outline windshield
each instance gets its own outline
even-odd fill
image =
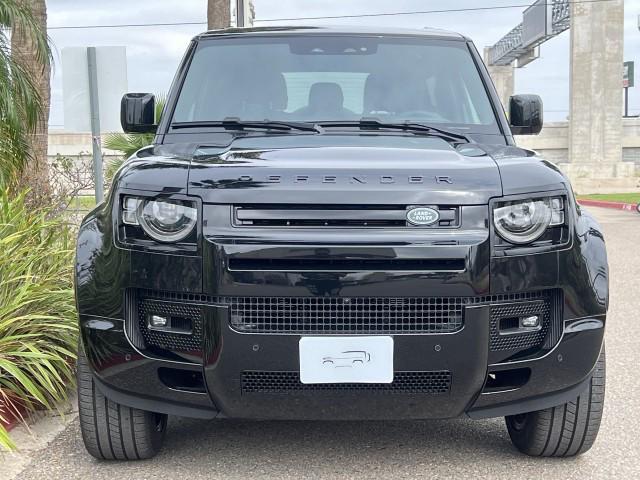
[[[387,123],[415,122],[452,128],[471,133],[494,133],[498,131],[495,116],[477,68],[465,42],[414,37],[376,37],[311,35],[304,37],[257,37],[214,39],[201,41],[192,59],[174,111],[172,123],[219,121],[230,118],[246,121],[262,121],[267,120],[311,122],[359,120],[364,117],[372,117]]]

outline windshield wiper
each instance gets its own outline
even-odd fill
[[[278,131],[305,131],[319,133],[324,133],[321,127],[312,123],[264,120],[262,121],[251,121],[241,120],[235,117],[228,117],[221,121],[203,121],[181,122],[175,122],[171,124],[171,128],[177,129],[196,128],[221,127],[227,130],[241,131],[247,129],[275,130]]]
[[[405,131],[417,134],[425,134],[442,138],[452,143],[471,143],[471,140],[465,135],[456,131],[448,130],[438,127],[434,127],[426,124],[414,122],[390,123],[382,122],[376,118],[365,117],[356,121],[336,121],[318,122],[316,125],[322,128],[341,127],[358,127],[363,130],[383,130],[388,129]]]

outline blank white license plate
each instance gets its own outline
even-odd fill
[[[393,379],[393,338],[389,336],[374,336],[366,337],[354,336],[352,337],[302,337],[299,342],[300,364],[300,379],[303,384],[334,383],[391,383]]]

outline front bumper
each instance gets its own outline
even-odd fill
[[[563,322],[563,334],[555,346],[530,358],[491,364],[489,352],[491,311],[490,305],[468,306],[465,311],[464,327],[455,333],[394,335],[394,362],[396,373],[394,384],[361,388],[356,385],[337,385],[321,389],[302,387],[297,380],[299,334],[257,334],[239,333],[230,327],[229,307],[225,305],[202,305],[203,338],[201,351],[190,351],[186,357],[161,358],[157,350],[144,350],[134,346],[137,340],[127,333],[126,320],[86,316],[80,316],[83,342],[100,387],[108,397],[130,406],[165,413],[204,418],[222,417],[268,419],[368,419],[449,418],[467,415],[476,418],[502,416],[545,408],[569,401],[577,395],[594,368],[603,343],[604,319],[588,318]]]
[[[234,228],[230,223],[230,206],[206,206],[199,255],[174,255],[116,248],[110,215],[101,214],[83,224],[78,242],[76,285],[83,344],[99,386],[107,397],[126,405],[156,412],[198,417],[341,419],[484,417],[516,414],[561,404],[576,397],[588,380],[602,348],[607,300],[607,269],[602,236],[593,225],[578,223],[571,248],[526,255],[492,256],[487,206],[464,206],[460,212],[460,228],[444,233],[407,229],[330,229],[323,231],[321,244],[312,243],[319,233],[300,229]],[[380,386],[338,385],[320,388],[302,387],[298,380],[298,343],[302,335],[341,334],[391,334],[394,338],[394,383]],[[199,319],[190,337],[164,337],[140,328],[141,311],[141,301],[148,297],[178,316]],[[549,317],[549,323],[525,342],[505,340],[494,332],[500,319],[529,312],[525,307]],[[317,322],[311,330],[291,317],[291,304],[309,302]],[[335,313],[354,313],[347,304],[366,303],[366,315],[336,317]],[[276,317],[278,321],[253,322],[256,307]],[[416,259],[431,262],[428,268],[406,271],[404,267]],[[234,310],[235,302],[245,302],[245,317]],[[320,331],[327,325],[342,327],[347,317],[346,330]],[[389,310],[396,316],[393,324],[388,322]],[[369,316],[380,304],[383,312]],[[364,323],[347,319],[374,319]],[[362,329],[373,324],[376,331]]]

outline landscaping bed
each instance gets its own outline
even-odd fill
[[[13,448],[7,428],[30,413],[43,409],[52,409],[57,403],[65,400],[70,389],[74,384],[74,363],[78,332],[73,291],[73,242],[70,229],[66,222],[45,209],[33,209],[26,204],[24,194],[11,197],[0,189],[0,447]]]

